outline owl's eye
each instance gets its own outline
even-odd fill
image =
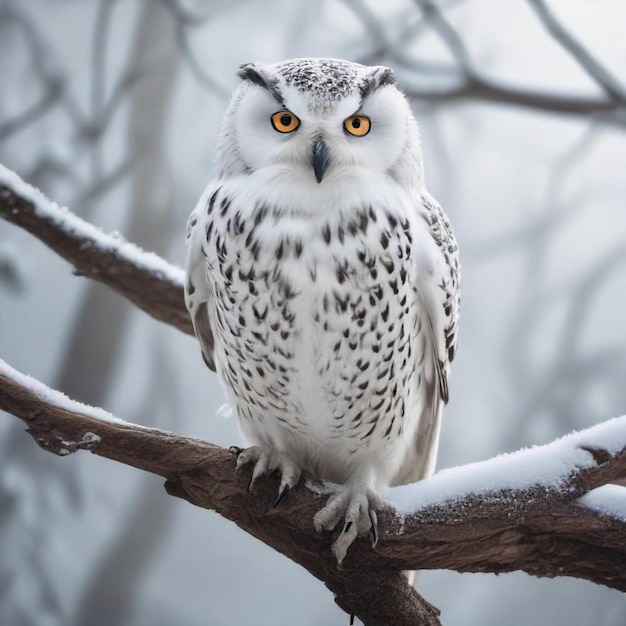
[[[273,128],[279,132],[284,133],[289,133],[294,131],[300,126],[300,120],[292,113],[285,110],[276,112],[272,115],[271,120]]]
[[[355,115],[348,118],[344,122],[344,127],[345,131],[354,136],[364,136],[370,131],[371,123],[369,117],[362,115]]]

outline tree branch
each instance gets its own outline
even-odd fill
[[[589,50],[565,28],[548,6],[544,0],[528,0],[530,4],[547,30],[552,36],[574,59],[578,64],[605,92],[611,100],[617,100],[626,103],[626,89],[615,76],[613,76]]]
[[[85,449],[165,478],[167,492],[204,508],[212,509],[299,564],[327,585],[343,609],[358,616],[367,624],[439,624],[436,610],[410,589],[400,569],[451,569],[462,572],[503,572],[522,570],[537,576],[575,576],[626,591],[626,537],[623,520],[580,505],[579,498],[594,488],[626,478],[626,416],[550,444],[490,461],[447,470],[417,484],[391,490],[391,501],[404,503],[405,514],[394,511],[384,512],[380,519],[380,540],[374,551],[367,540],[359,539],[351,548],[342,568],[336,568],[329,535],[316,535],[312,522],[314,513],[323,505],[322,487],[307,478],[309,489],[295,489],[275,508],[270,507],[278,485],[275,479],[260,482],[251,493],[247,489],[248,478],[234,472],[235,462],[226,450],[205,442],[120,421],[101,410],[83,406],[18,373],[0,361],[0,407],[22,419],[36,442],[45,450],[62,455]],[[555,457],[560,471],[571,460],[560,482],[523,480],[511,473],[495,491],[489,486],[502,480],[500,463],[534,467],[538,459]]]
[[[305,489],[298,489],[288,495],[275,510],[270,507],[278,486],[276,481],[260,481],[252,493],[246,489],[250,478],[235,473],[235,461],[227,450],[205,442],[120,421],[102,411],[74,402],[36,382],[26,379],[0,361],[0,408],[17,416],[27,424],[28,431],[40,447],[55,454],[64,456],[81,449],[90,450],[94,453],[155,474],[166,479],[165,487],[169,493],[204,508],[213,509],[251,534],[297,562],[327,585],[341,608],[358,616],[367,625],[436,626],[440,624],[437,611],[410,588],[397,566],[368,558],[358,558],[339,570],[331,552],[330,537],[316,535],[312,523],[314,512],[322,507],[322,496]],[[369,551],[361,540],[358,551],[362,557]]]
[[[539,111],[569,115],[594,117],[603,122],[622,126],[626,124],[626,106],[612,100],[581,95],[566,95],[505,85],[484,77],[475,76],[462,81],[459,85],[448,88],[425,88],[409,85],[404,86],[404,93],[409,97],[431,102],[449,102],[465,100],[518,106]]]
[[[458,66],[467,77],[471,77],[475,75],[475,70],[472,64],[469,52],[463,40],[448,21],[435,3],[430,0],[415,0],[425,19],[431,23],[433,29],[439,36],[446,45]]]
[[[438,5],[430,0],[415,0],[422,14],[449,50],[456,63],[458,76],[454,85],[443,88],[432,88],[407,85],[404,91],[408,96],[430,102],[451,102],[463,100],[490,102],[497,104],[518,106],[540,111],[570,115],[594,117],[606,123],[622,126],[626,125],[626,89],[572,36],[562,26],[549,10],[542,0],[529,0],[545,26],[568,51],[579,65],[602,87],[606,97],[598,97],[575,94],[548,92],[505,84],[482,74],[474,64],[462,38],[447,19]]]
[[[189,334],[193,334],[193,328],[184,304],[183,287],[184,271],[172,266],[156,255],[144,252],[118,235],[108,235],[76,216],[67,209],[52,202],[37,190],[24,182],[15,174],[0,165],[0,216],[31,233],[73,265],[76,274],[97,280],[109,286],[156,319],[168,323]]]

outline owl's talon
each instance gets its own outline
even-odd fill
[[[332,547],[333,552],[339,565],[344,559],[348,549],[359,534],[369,534],[373,547],[378,543],[377,517],[376,510],[384,508],[385,503],[375,490],[360,482],[342,485],[326,484],[327,489],[330,494],[327,504],[314,516],[314,524],[316,531],[327,530],[333,530],[343,518],[343,525],[342,530]]]
[[[271,457],[267,454],[260,454],[254,466],[254,467],[250,484],[251,486],[260,477],[270,473],[271,469]]]
[[[254,464],[252,475],[247,490],[251,491],[255,483],[262,476],[277,471],[282,475],[278,495],[273,504],[274,507],[279,503],[289,490],[296,486],[301,476],[301,469],[286,453],[261,446],[254,446],[244,449],[233,446],[229,449],[233,455],[237,454],[236,471],[249,464]]]
[[[279,491],[279,492],[272,505],[272,508],[276,508],[281,501],[283,499],[290,489],[288,485],[284,485]]]
[[[378,524],[376,510],[369,508],[368,513],[371,525],[369,532],[372,548],[375,548],[378,542]]]
[[[331,549],[337,561],[337,565],[341,565],[347,553],[347,550],[357,537],[358,533],[357,526],[351,523],[350,524],[346,531],[340,534],[333,544]]]

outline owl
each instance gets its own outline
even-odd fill
[[[460,270],[457,246],[447,216],[425,189],[418,127],[404,95],[396,88],[392,69],[332,59],[295,59],[272,64],[251,63],[240,67],[241,82],[228,105],[219,134],[215,174],[188,220],[185,299],[206,365],[216,371],[241,432],[251,446],[238,452],[237,467],[253,464],[251,486],[260,475],[276,471],[281,478],[277,501],[296,485],[304,469],[325,484],[329,498],[312,520],[317,531],[339,528],[332,550],[340,562],[358,534],[369,533],[374,545],[377,539],[377,513],[385,504],[379,493],[387,487],[421,480],[434,472],[442,409],[448,398],[448,373],[457,345]]]

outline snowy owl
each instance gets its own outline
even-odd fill
[[[448,398],[447,378],[457,343],[460,273],[457,246],[446,215],[425,190],[418,128],[404,95],[396,88],[392,70],[331,59],[297,59],[271,64],[249,63],[240,68],[241,82],[226,111],[219,136],[215,174],[188,220],[186,302],[206,364],[217,373],[244,437],[252,446],[238,452],[237,466],[254,465],[251,484],[262,474],[278,471],[281,479],[277,501],[298,482],[302,469],[328,484],[329,499],[312,520],[317,531],[341,528],[332,550],[340,562],[357,535],[369,532],[374,544],[377,539],[377,512],[383,505],[381,489],[426,478],[434,470],[442,409]]]

